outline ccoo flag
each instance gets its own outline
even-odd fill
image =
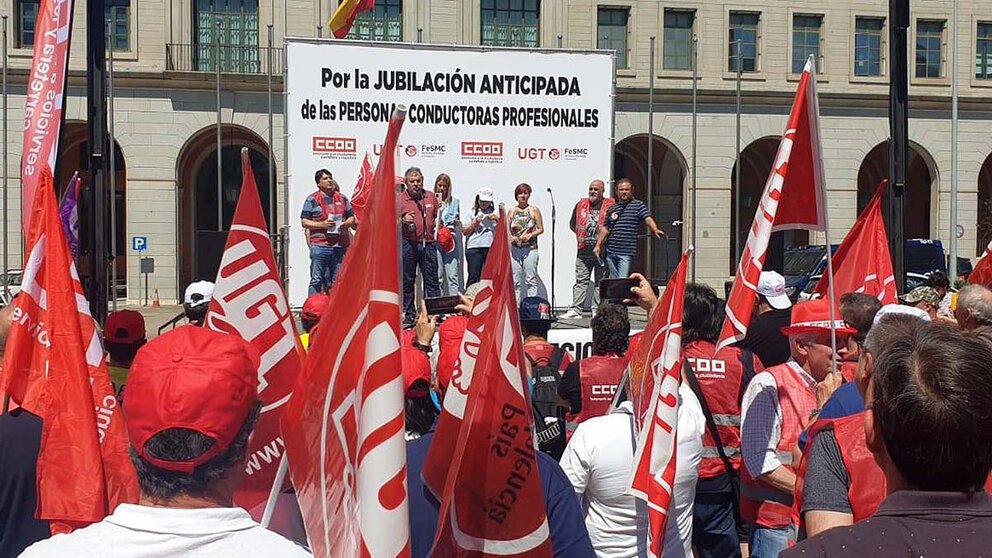
[[[241,151],[243,180],[239,198],[216,279],[214,292],[205,321],[206,327],[217,331],[239,335],[251,344],[260,356],[259,379],[259,396],[263,406],[250,442],[244,476],[235,495],[236,504],[252,512],[256,519],[260,518],[262,509],[257,509],[268,497],[285,445],[280,433],[280,416],[289,398],[302,365],[302,352],[289,304],[279,276],[255,179],[246,148]]]
[[[444,407],[422,472],[425,483],[440,501],[437,530],[432,557],[551,557],[551,546],[544,499],[536,461],[534,423],[510,262],[508,229],[502,207],[494,241],[482,273],[483,288],[477,295],[461,346],[460,356],[444,399]]]
[[[678,391],[681,380],[682,355],[681,334],[687,263],[692,251],[692,246],[683,255],[658,305],[652,313],[648,324],[634,352],[630,365],[630,376],[632,401],[640,426],[629,493],[646,502],[649,522],[649,555],[660,558],[665,543],[664,538],[676,472],[677,429],[679,396]]]
[[[882,199],[887,183],[883,179],[869,203],[861,213],[833,256],[834,280],[834,293],[857,292],[875,296],[884,304],[898,304],[894,274],[881,207]],[[825,298],[828,294],[828,282],[824,276],[817,285],[815,290],[819,296]]]
[[[764,264],[771,233],[779,230],[800,229],[824,231],[826,227],[825,183],[819,125],[819,117],[813,58],[810,56],[802,73],[786,129],[781,141],[760,202],[754,217],[727,302],[726,315],[718,343],[719,349],[744,339],[749,326],[756,297],[757,284]]]
[[[60,221],[50,170],[46,167],[40,173],[20,297],[16,300],[0,378],[0,391],[9,394],[13,402],[43,419],[43,434],[37,462],[38,494],[37,518],[52,520],[52,532],[64,532],[101,520],[120,504],[138,502],[137,479],[128,455],[128,444],[121,411],[110,380],[97,325],[89,313],[88,306]]]
[[[377,177],[365,215],[366,224],[359,228],[346,257],[327,305],[332,310],[325,313],[314,337],[301,374],[283,416],[282,425],[291,474],[314,555],[320,558],[354,557],[391,558],[410,556],[410,547],[406,479],[404,384],[401,361],[399,236],[394,157],[382,157],[375,173]],[[398,108],[390,121],[382,152],[394,151],[405,116],[405,109]]]

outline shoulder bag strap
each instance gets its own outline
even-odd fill
[[[723,463],[728,475],[732,478],[735,472],[729,458],[724,451],[723,444],[711,411],[705,398],[702,393],[701,387],[693,369],[687,358],[682,360],[686,369],[686,378],[691,389],[699,401],[702,410],[704,414],[707,427],[714,441],[718,455]]]

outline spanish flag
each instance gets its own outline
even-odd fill
[[[373,9],[375,5],[375,0],[341,0],[341,1],[328,23],[329,26],[335,38],[341,39],[347,36],[357,15],[362,12]]]

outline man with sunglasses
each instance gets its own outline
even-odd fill
[[[578,319],[590,309],[586,306],[588,289],[591,282],[594,287],[591,311],[595,311],[599,301],[598,293],[595,288],[606,273],[606,265],[594,252],[600,227],[604,226],[607,210],[615,203],[613,199],[604,197],[605,185],[604,181],[597,179],[590,183],[587,198],[580,200],[573,209],[569,224],[577,239],[577,251],[575,263],[575,283],[573,287],[573,303],[569,311],[560,317],[567,319]]]

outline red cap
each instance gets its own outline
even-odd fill
[[[329,295],[322,292],[318,292],[308,297],[303,304],[301,315],[302,319],[309,322],[319,322],[327,305],[329,299]]]
[[[206,328],[188,325],[176,329],[154,339],[139,350],[131,366],[125,406],[125,421],[130,442],[139,456],[159,468],[190,474],[195,467],[208,461],[227,449],[258,400],[258,355],[240,336],[217,332]],[[215,443],[205,453],[187,461],[166,461],[150,456],[144,448],[151,437],[170,428],[190,429],[213,439]]]
[[[830,305],[826,299],[816,299],[795,305],[792,310],[790,326],[781,328],[781,332],[786,336],[807,333],[816,333],[829,332],[831,328]],[[834,326],[838,335],[848,335],[856,333],[855,329],[850,327],[843,321],[839,309],[834,308]]]
[[[414,330],[404,330],[402,335],[401,366],[403,372],[405,392],[408,397],[422,397],[428,395],[431,378],[431,362],[424,352],[411,346],[414,338]],[[411,390],[412,385],[418,380],[426,380],[426,387]]]
[[[107,315],[104,328],[104,337],[107,342],[126,344],[133,344],[145,338],[146,334],[145,320],[139,312],[131,310],[121,310]]]

